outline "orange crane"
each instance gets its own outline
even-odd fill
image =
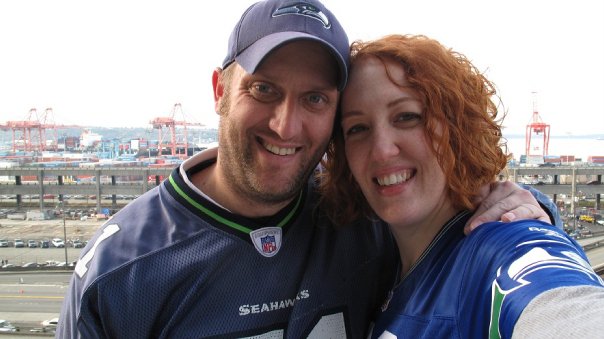
[[[10,129],[12,132],[12,148],[13,152],[18,151],[45,151],[50,149],[57,150],[57,137],[56,139],[57,129],[61,128],[80,127],[75,125],[58,125],[54,123],[54,116],[52,108],[47,108],[40,119],[36,108],[31,108],[27,115],[26,120],[16,121],[8,121],[1,127],[4,129]],[[49,146],[46,142],[46,132],[47,128],[53,130],[54,139]]]
[[[200,123],[187,122],[185,119],[181,104],[176,102],[173,107],[171,116],[167,117],[157,117],[150,121],[150,123],[154,129],[158,129],[158,154],[161,155],[164,149],[163,140],[164,134],[163,130],[165,126],[169,130],[170,136],[170,140],[167,146],[171,151],[171,155],[175,156],[177,155],[182,158],[187,158],[188,141],[187,126],[205,126]],[[176,130],[176,126],[182,126],[184,133],[182,140],[177,140]],[[183,120],[176,120],[175,118],[178,112]],[[180,148],[184,149],[184,153],[178,154],[178,149]]]
[[[13,151],[21,150],[26,151],[43,151],[43,144],[40,126],[36,108],[31,108],[27,115],[26,120],[18,121],[7,121],[5,126],[12,131],[12,139]]]
[[[550,125],[543,122],[541,117],[538,112],[535,97],[533,100],[533,111],[532,118],[530,122],[526,127],[526,144],[525,146],[526,156],[535,155],[548,156],[548,149],[550,133]],[[542,141],[543,143],[541,148],[537,145],[533,144],[533,148],[531,148],[532,138],[534,136],[538,137],[542,133]],[[537,154],[532,151],[538,151],[540,150],[542,154]],[[533,92],[533,96],[535,96],[537,92]]]

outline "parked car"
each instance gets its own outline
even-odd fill
[[[38,247],[38,245],[36,241],[34,240],[29,240],[28,243],[28,247],[30,248],[34,248]]]
[[[21,248],[25,247],[25,244],[23,240],[21,239],[15,239],[14,243],[14,247],[17,248]]]
[[[9,247],[9,244],[7,239],[0,239],[0,247]]]
[[[40,247],[43,248],[49,248],[49,241],[47,240],[43,240],[41,241],[40,242]]]
[[[62,248],[65,247],[64,241],[62,239],[58,238],[53,238],[52,241],[53,246],[58,248]]]
[[[84,247],[84,243],[79,240],[77,240],[77,239],[73,241],[73,247],[76,248],[80,248]]]
[[[40,264],[39,264],[35,262],[29,262],[21,266],[24,268],[35,268],[40,267]]]
[[[0,320],[0,332],[16,332],[20,329],[12,325],[9,321],[5,320]]]

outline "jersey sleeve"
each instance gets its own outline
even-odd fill
[[[604,293],[604,282],[592,269],[585,254],[575,241],[569,238],[560,230],[552,226],[536,221],[525,221],[512,224],[510,229],[505,225],[499,226],[509,233],[506,236],[511,247],[507,248],[506,253],[499,253],[500,261],[495,278],[492,283],[491,290],[491,315],[490,338],[510,338],[514,330],[517,320],[528,305],[546,292],[561,288],[574,287],[595,287]],[[582,301],[578,298],[572,298],[567,301],[572,309],[574,304],[580,305]]]
[[[558,288],[542,293],[529,303],[520,316],[515,326],[512,338],[530,338],[534,339],[547,338],[596,338],[601,336],[604,331],[604,321],[601,320],[604,313],[604,289],[592,286],[573,286]]]

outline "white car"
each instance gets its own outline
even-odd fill
[[[9,321],[4,320],[0,320],[0,332],[14,332],[19,331],[19,329],[11,324]]]
[[[52,242],[53,246],[59,248],[65,247],[64,241],[62,239],[58,238],[53,238],[51,242]]]
[[[40,266],[38,263],[34,262],[29,262],[21,266],[24,268],[36,268]]]
[[[58,323],[59,318],[58,317],[50,319],[46,320],[44,320],[41,324],[45,327],[56,327]]]
[[[45,320],[41,323],[43,327],[43,331],[45,332],[47,331],[54,332],[56,331],[59,319],[58,316],[57,318],[53,318],[51,319]]]

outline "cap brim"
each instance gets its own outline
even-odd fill
[[[246,72],[251,74],[255,72],[267,55],[277,48],[287,43],[297,40],[310,40],[322,43],[331,53],[336,60],[339,68],[338,90],[342,91],[346,84],[347,80],[347,67],[346,62],[334,46],[323,40],[312,35],[301,32],[279,32],[264,37],[258,40],[253,44],[244,50],[235,57],[235,61],[244,68]]]

